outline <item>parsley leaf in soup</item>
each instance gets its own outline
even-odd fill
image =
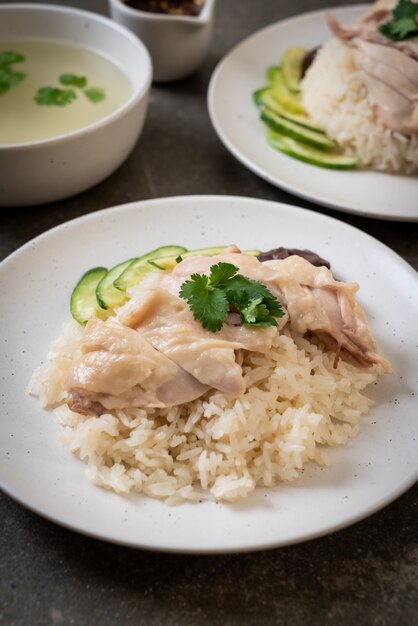
[[[243,323],[249,325],[266,326],[277,325],[276,318],[285,315],[280,303],[273,295],[264,284],[238,274],[238,268],[232,264],[221,262],[211,267],[210,275],[193,274],[190,279],[183,283],[180,290],[180,296],[187,301],[195,319],[201,322],[203,327],[213,332],[220,330],[227,317],[230,310],[237,311],[240,315]]]
[[[400,0],[392,12],[393,20],[379,27],[379,31],[387,37],[393,40],[402,40],[412,36],[418,36],[418,25],[417,21],[418,7],[417,3],[406,0]]]
[[[43,87],[38,89],[36,96],[34,98],[35,102],[39,105],[54,106],[58,106],[62,107],[67,105],[71,103],[77,97],[75,92],[71,89],[63,90],[58,88],[52,87]]]
[[[23,62],[25,59],[24,55],[23,55],[19,53],[8,51],[2,51],[4,52],[0,52],[0,66],[13,64],[16,63]]]
[[[84,93],[89,100],[94,103],[98,103],[103,101],[105,99],[106,95],[104,90],[100,88],[92,87],[87,89],[86,90],[85,88]]]
[[[25,58],[22,54],[9,51],[4,51],[0,53],[0,95],[7,93],[11,88],[16,86],[21,83],[26,76],[25,73],[13,70],[10,66],[15,63],[23,62]]]
[[[78,76],[74,74],[67,73],[65,74],[61,74],[59,78],[59,82],[63,85],[68,86],[73,86],[79,88],[83,88],[87,86],[87,79],[83,76]]]
[[[10,90],[10,88],[17,86],[26,76],[26,74],[22,72],[17,72],[11,69],[7,66],[0,66],[0,96]]]

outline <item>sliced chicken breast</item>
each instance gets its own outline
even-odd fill
[[[392,130],[407,134],[418,132],[418,62],[397,49],[373,43],[359,39],[353,39],[354,57],[357,67],[362,73],[370,101],[376,108],[385,125]]]
[[[346,42],[350,42],[356,38],[391,48],[396,49],[412,59],[418,62],[418,40],[414,37],[410,37],[401,41],[388,38],[378,30],[380,26],[392,20],[392,11],[397,4],[397,0],[378,0],[361,16],[353,26],[348,26],[340,24],[333,14],[327,13],[326,18],[329,29],[339,39]]]
[[[391,369],[389,362],[381,356],[370,332],[365,314],[355,298],[358,288],[357,283],[345,283],[334,279],[331,271],[324,267],[315,267],[301,257],[295,256],[279,261],[268,261],[263,264],[276,273],[273,280],[282,293],[282,298],[289,313],[291,326],[298,332],[303,333],[311,332],[316,334],[336,352],[335,366],[341,353],[343,356],[350,355],[359,365],[367,367],[379,362],[387,372]]]
[[[232,263],[239,268],[240,273],[250,278],[264,283],[283,305],[289,315],[277,321],[282,325],[290,318],[291,327],[301,333],[315,333],[336,352],[336,364],[340,355],[345,357],[349,354],[360,366],[370,366],[375,363],[380,363],[389,371],[390,365],[379,353],[369,330],[365,314],[354,298],[359,286],[354,283],[345,283],[335,280],[330,270],[325,267],[316,267],[301,257],[294,255],[282,260],[260,262],[257,258],[238,253],[232,253],[210,258],[206,257],[189,257],[178,264],[171,274],[163,277],[162,284],[172,292],[178,293],[182,283],[194,273],[209,273],[212,265],[221,261]]]
[[[153,346],[183,368],[202,383],[230,394],[241,395],[246,389],[240,365],[237,361],[237,353],[241,350],[248,350],[266,352],[270,349],[274,336],[277,331],[275,327],[254,328],[229,326],[225,325],[219,332],[213,333],[205,330],[199,322],[195,321],[187,303],[161,287],[150,290],[140,290],[135,293],[129,302],[118,311],[119,320],[124,324],[135,329]]]
[[[82,414],[102,413],[109,409],[136,407],[165,407],[182,404],[194,400],[207,391],[208,387],[198,381],[166,356],[153,348],[142,335],[114,320],[103,321],[93,317],[88,323],[84,332],[82,344],[82,356],[75,361],[66,383],[69,396],[68,404],[71,409]]]

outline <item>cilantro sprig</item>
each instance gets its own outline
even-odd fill
[[[23,62],[25,59],[24,55],[11,51],[1,51],[0,54],[0,66],[9,65],[17,63]]]
[[[88,87],[88,81],[86,77],[70,73],[64,73],[59,76],[58,82],[66,88],[48,86],[39,88],[34,98],[35,102],[39,105],[48,106],[58,106],[63,107],[68,105],[77,99],[77,90],[81,90],[88,100],[94,104],[101,102],[106,98],[106,94],[104,90],[98,87]]]
[[[0,54],[0,95],[7,93],[12,88],[20,84],[27,75],[23,72],[17,71],[11,67],[13,64],[22,62],[26,59],[22,54],[11,51],[2,51]]]
[[[87,81],[86,77],[73,74],[69,73],[64,73],[59,76],[59,81],[62,85],[67,86],[71,86],[79,88],[83,88],[87,86]]]
[[[84,95],[93,103],[97,103],[101,102],[106,98],[106,94],[104,90],[100,88],[95,87],[91,87],[89,88],[84,90]]]
[[[400,0],[392,12],[393,19],[379,27],[379,31],[387,37],[393,40],[398,41],[414,36],[418,36],[418,25],[417,20],[418,8],[418,4],[410,1],[411,0]]]
[[[52,87],[43,87],[38,89],[36,96],[34,98],[35,102],[39,105],[54,106],[66,106],[72,102],[76,98],[76,94],[74,90],[70,89],[63,89]]]
[[[264,284],[238,274],[239,269],[233,264],[220,262],[211,266],[209,275],[192,274],[191,278],[183,283],[180,290],[180,296],[187,301],[195,320],[200,321],[204,328],[212,332],[220,330],[228,315],[231,310],[239,313],[244,324],[256,326],[277,326],[276,318],[284,316],[284,312],[280,303]]]

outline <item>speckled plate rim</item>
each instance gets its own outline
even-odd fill
[[[60,225],[24,245],[0,264],[0,284],[11,295],[0,313],[0,323],[5,332],[1,344],[0,383],[2,419],[0,423],[0,487],[21,504],[52,521],[89,536],[119,544],[138,548],[183,553],[220,553],[258,550],[293,544],[330,533],[371,515],[407,490],[418,478],[416,407],[412,396],[416,391],[417,351],[415,339],[415,312],[418,305],[417,273],[391,250],[365,233],[327,216],[287,205],[257,199],[226,196],[184,196],[137,202],[93,213]],[[68,300],[72,285],[86,268],[107,262],[110,266],[136,252],[173,242],[198,247],[234,240],[244,247],[254,247],[254,231],[261,249],[277,243],[275,232],[280,233],[281,244],[312,248],[331,259],[339,277],[355,274],[361,284],[360,301],[365,304],[378,340],[397,372],[374,389],[377,406],[364,421],[359,436],[343,448],[331,450],[332,470],[307,467],[303,476],[294,483],[277,485],[274,489],[258,489],[247,501],[234,505],[207,503],[167,507],[164,503],[138,496],[124,498],[90,485],[84,476],[84,465],[58,444],[59,427],[48,412],[40,410],[35,399],[24,395],[30,373],[45,356],[48,342],[56,336],[60,324],[68,317]],[[402,321],[391,308],[382,319],[379,313],[388,301],[402,303]],[[142,233],[142,244],[138,245],[138,233]]]
[[[252,93],[265,83],[265,72],[268,67],[275,64],[285,49],[293,45],[303,45],[309,49],[331,38],[324,19],[326,11],[330,11],[344,23],[352,23],[369,5],[365,4],[341,7],[332,7],[299,15],[270,25],[252,34],[237,45],[219,62],[211,77],[208,90],[207,103],[210,118],[215,131],[227,150],[247,168],[270,183],[300,197],[330,208],[371,218],[401,221],[418,221],[418,205],[417,201],[418,177],[391,175],[377,172],[357,170],[345,171],[329,170],[306,164],[281,153],[270,147],[265,139],[265,126],[259,121],[259,114],[252,101]]]

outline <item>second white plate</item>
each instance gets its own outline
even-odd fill
[[[259,114],[252,100],[252,92],[265,84],[266,68],[275,64],[286,49],[294,45],[302,45],[308,49],[318,46],[331,37],[325,22],[323,11],[306,14],[274,24],[252,35],[236,47],[223,59],[215,70],[210,83],[208,94],[208,108],[213,125],[219,137],[229,151],[248,168],[269,182],[299,196],[331,208],[375,218],[405,221],[418,221],[418,178],[358,170],[348,171],[327,170],[303,163],[276,151],[268,145],[264,126],[259,119]],[[365,9],[365,5],[330,10],[343,23],[351,24]]]

